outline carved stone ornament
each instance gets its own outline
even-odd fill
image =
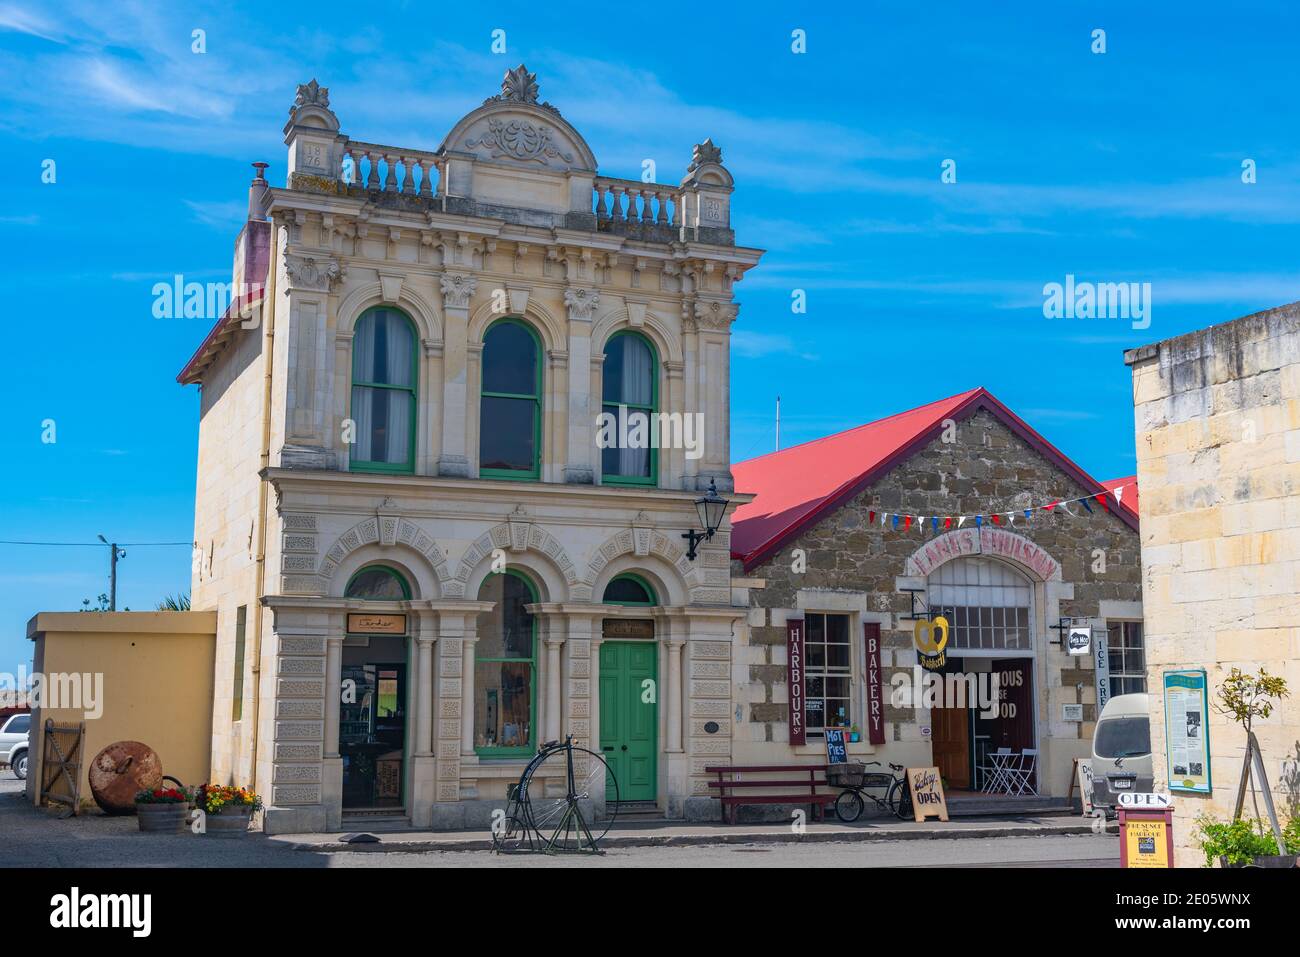
[[[569,309],[572,318],[590,321],[594,307],[598,304],[599,294],[596,290],[578,287],[570,287],[565,290],[564,299],[565,304]]]
[[[329,91],[327,87],[320,86],[314,77],[308,84],[298,84],[295,101],[289,110],[290,118],[294,117],[300,108],[310,106],[318,107],[324,109],[329,109]]]
[[[476,289],[478,280],[472,276],[461,274],[446,274],[441,277],[440,284],[444,299],[444,308],[466,308],[470,298]]]
[[[346,277],[346,270],[339,262],[332,260],[318,262],[315,258],[290,254],[286,254],[284,261],[286,274],[294,287],[326,291],[332,291],[337,284]]]
[[[710,329],[721,330],[727,329],[737,316],[738,308],[735,304],[728,304],[716,301],[696,301],[695,306],[695,319],[699,326]]]
[[[702,165],[709,164],[722,165],[722,150],[709,138],[702,143],[694,146],[692,160],[688,168],[688,173],[693,171]]]
[[[516,102],[537,105],[559,115],[559,110],[548,102],[538,102],[538,86],[535,73],[529,73],[523,63],[515,68],[507,71],[504,75],[500,94],[485,99],[485,105],[495,102]]]
[[[488,131],[479,137],[466,139],[467,148],[483,147],[488,150],[493,158],[504,156],[527,162],[533,161],[546,165],[548,158],[558,158],[567,163],[573,163],[573,155],[560,150],[552,140],[552,131],[548,127],[537,126],[521,118],[506,118],[489,117],[488,122]]]

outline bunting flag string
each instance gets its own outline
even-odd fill
[[[868,514],[868,524],[874,524],[878,515],[882,528],[891,525],[894,530],[898,530],[901,524],[904,531],[910,530],[914,523],[919,531],[925,533],[927,518],[932,532],[938,533],[941,527],[945,531],[955,528],[962,528],[968,520],[973,520],[976,527],[982,529],[986,516],[994,526],[1014,526],[1018,514],[1022,515],[1025,522],[1031,523],[1035,511],[1044,511],[1051,514],[1057,509],[1072,517],[1078,517],[1078,513],[1070,506],[1078,505],[1088,514],[1095,514],[1091,502],[1097,502],[1105,513],[1112,510],[1108,499],[1113,495],[1116,505],[1122,505],[1124,491],[1130,487],[1136,488],[1137,482],[1133,481],[1103,491],[1068,500],[1056,499],[1042,505],[970,515],[926,516],[870,510]]]

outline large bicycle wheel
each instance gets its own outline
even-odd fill
[[[898,780],[892,785],[888,796],[887,802],[899,819],[906,820],[914,817],[911,795],[905,780]]]
[[[855,790],[844,790],[837,796],[834,807],[836,816],[841,822],[852,823],[859,818],[864,808],[864,802],[862,798]]]
[[[569,780],[568,749],[558,748],[544,755],[524,782],[520,799],[526,822],[536,834],[541,849],[564,852],[593,851],[606,834],[617,816],[618,783],[601,755],[584,748],[572,747],[573,775]]]

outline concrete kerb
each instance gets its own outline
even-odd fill
[[[936,839],[964,839],[1083,835],[1095,833],[1092,823],[1049,824],[1037,822],[984,825],[958,828],[921,827],[913,828],[862,827],[820,830],[807,829],[802,834],[788,829],[764,831],[715,831],[694,834],[662,833],[620,834],[607,836],[599,844],[604,849],[643,847],[680,847],[716,845],[902,841]],[[294,840],[288,835],[268,838],[283,843],[292,850],[326,853],[345,852],[370,853],[433,853],[447,851],[481,851],[494,849],[490,835],[459,838],[442,835],[420,838],[399,832],[375,835],[379,842],[351,844],[335,840]],[[1105,827],[1106,834],[1118,834],[1118,824],[1109,821]]]

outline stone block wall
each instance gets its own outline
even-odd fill
[[[1158,692],[1167,669],[1206,668],[1212,696],[1233,666],[1255,673],[1261,666],[1286,678],[1293,694],[1255,728],[1279,811],[1294,814],[1300,790],[1300,456],[1300,305],[1292,304],[1128,352],[1126,360],[1132,369],[1140,500],[1149,688]],[[1209,719],[1213,795],[1176,794],[1175,853],[1178,865],[1194,867],[1203,861],[1193,837],[1193,819],[1202,812],[1231,817],[1245,745],[1243,730],[1212,710]],[[1156,789],[1167,788],[1163,698],[1157,692],[1151,699]]]

